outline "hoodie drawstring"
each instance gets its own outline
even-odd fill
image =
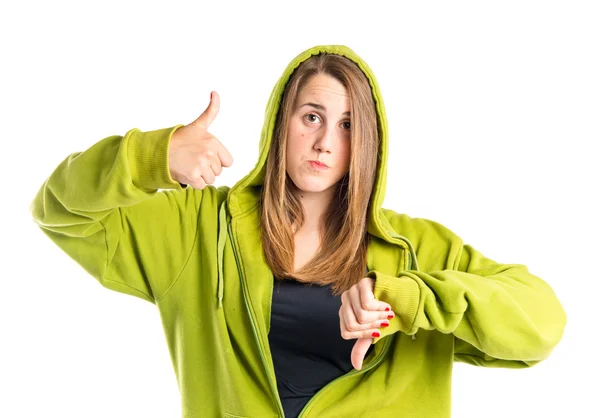
[[[224,291],[224,286],[223,282],[224,278],[223,269],[223,257],[226,240],[227,226],[226,210],[225,209],[226,203],[226,199],[222,204],[219,212],[218,233],[217,251],[218,267],[218,292],[217,296],[218,300],[218,308],[222,308],[222,303]]]
[[[417,261],[416,253],[412,244],[409,240],[393,231],[388,231],[389,234],[393,237],[401,240],[406,243],[409,249],[410,255],[408,270],[414,270],[419,271],[419,269]]]
[[[409,248],[409,252],[410,256],[409,261],[408,270],[414,270],[419,271],[417,260],[416,253],[412,244],[409,240],[393,231],[389,231],[390,235],[395,238],[399,239],[405,242]],[[416,340],[416,331],[414,335],[413,333],[411,337],[412,341]],[[400,269],[400,260],[398,268]]]

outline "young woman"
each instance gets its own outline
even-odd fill
[[[106,288],[136,296],[158,306],[181,394],[183,417],[450,417],[451,370],[455,360],[488,367],[528,368],[547,358],[561,338],[566,322],[565,312],[551,287],[520,264],[500,264],[486,257],[439,223],[398,213],[381,207],[385,195],[388,148],[387,124],[381,92],[369,66],[349,48],[338,44],[310,47],[291,61],[272,91],[261,136],[259,160],[252,171],[231,188],[211,186],[217,176],[233,162],[229,152],[208,130],[219,109],[219,96],[214,92],[207,110],[193,123],[147,132],[132,129],[123,136],[107,136],[84,152],[69,155],[44,183],[31,206],[33,217],[45,233]],[[401,183],[395,185],[394,193],[402,193]]]

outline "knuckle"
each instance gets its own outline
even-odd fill
[[[363,324],[367,322],[367,317],[366,312],[361,310],[356,315],[356,316],[358,323]]]
[[[347,302],[349,296],[348,295],[348,291],[344,291],[341,296],[341,298],[342,304],[348,303]]]
[[[361,324],[358,322],[353,320],[349,320],[347,324],[347,328],[350,330],[358,330],[361,328]]]
[[[361,298],[360,303],[361,309],[365,310],[369,310],[369,301],[366,301],[362,299]]]
[[[211,169],[208,169],[203,171],[203,175],[202,176],[204,180],[208,183],[210,180],[210,182],[214,181],[215,177],[214,174]]]
[[[200,168],[206,168],[207,164],[207,159],[206,152],[202,152],[204,153],[197,154],[195,157],[195,165]]]
[[[201,175],[202,174],[198,175],[192,174],[194,175],[190,175],[190,179],[189,184],[195,189],[201,190],[202,189],[206,187],[206,183],[202,177]]]
[[[202,171],[200,167],[196,166],[197,167],[194,167],[190,173],[189,177],[192,182],[192,183],[196,183],[200,181],[202,178]]]

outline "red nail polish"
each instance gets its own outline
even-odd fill
[[[387,307],[386,306],[385,311],[390,311],[390,309],[391,308]]]
[[[389,315],[388,316],[388,317],[386,318],[391,319],[395,316],[391,314]]]
[[[372,337],[376,338],[380,337],[380,333],[376,331],[372,333]]]
[[[389,326],[389,323],[385,322],[382,322],[380,326],[382,327],[386,327]]]

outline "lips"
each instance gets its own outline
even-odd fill
[[[330,168],[325,164],[315,160],[310,160],[309,162],[314,164],[320,167],[326,168]]]

